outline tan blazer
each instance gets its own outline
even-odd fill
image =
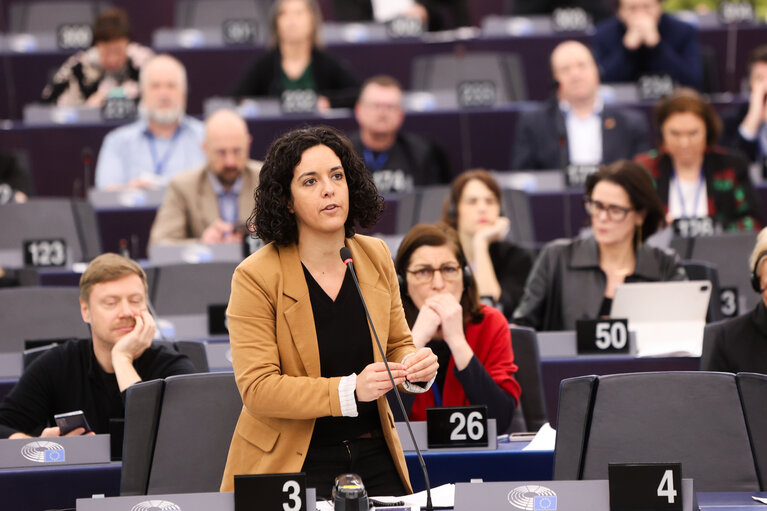
[[[231,443],[221,491],[233,491],[233,475],[300,472],[306,456],[316,417],[341,416],[338,388],[341,377],[321,378],[319,351],[310,297],[296,244],[281,248],[271,242],[242,262],[233,275],[231,296],[227,312],[234,372],[244,404]],[[357,235],[346,240],[347,247],[351,250],[363,295],[389,361],[399,362],[415,350],[402,308],[398,284],[391,256],[385,243],[379,239]],[[392,414],[385,396],[377,401],[382,430],[405,489],[411,491],[407,468]],[[374,339],[374,361],[382,361]]]
[[[208,165],[179,173],[173,177],[166,190],[162,204],[158,211],[150,232],[149,244],[165,244],[194,241],[199,239],[206,228],[220,217],[218,199],[208,176]],[[238,211],[239,223],[244,224],[254,208],[254,191],[257,186],[261,162],[250,160],[243,175],[243,184],[238,200]]]

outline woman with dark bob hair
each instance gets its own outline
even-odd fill
[[[546,245],[536,261],[526,284],[525,293],[513,316],[513,323],[541,330],[575,330],[575,321],[609,316],[616,286],[626,282],[683,280],[687,277],[676,253],[649,246],[643,242],[665,224],[663,206],[654,189],[651,177],[638,163],[620,160],[598,170],[587,178],[586,185],[585,207],[591,219],[592,233],[589,237],[570,240],[557,240]]]
[[[655,120],[660,136],[660,149],[636,156],[636,160],[651,172],[661,200],[665,206],[667,223],[674,225],[675,231],[684,236],[692,228],[708,233],[724,230],[728,231],[757,230],[763,225],[756,194],[748,172],[748,161],[739,155],[731,153],[726,149],[715,145],[721,131],[721,122],[713,107],[692,89],[680,88],[657,104],[655,110]]]
[[[463,252],[466,256],[474,277],[481,301],[498,309],[510,318],[523,293],[525,282],[532,266],[532,255],[526,250],[505,239],[511,227],[508,217],[502,216],[501,203],[501,188],[489,172],[480,168],[461,173],[452,183],[451,190],[443,209],[442,221],[456,230]]]
[[[395,270],[386,244],[380,240],[355,234],[355,223],[365,228],[374,225],[382,212],[382,202],[365,167],[343,135],[328,127],[312,127],[289,132],[273,142],[265,158],[255,196],[256,205],[249,226],[267,244],[244,261],[235,270],[227,313],[234,372],[244,405],[233,437],[221,488],[231,492],[235,474],[306,472],[308,486],[317,488],[318,496],[329,498],[335,476],[353,471],[361,476],[369,493],[376,495],[399,495],[411,490],[403,453],[385,395],[393,387],[371,334],[363,305],[349,271],[338,251],[345,246],[350,250],[365,300],[397,385],[409,392],[425,392],[435,377],[438,365],[436,356],[427,348],[416,349],[403,312]]]
[[[449,227],[420,224],[413,227],[401,242],[395,261],[405,314],[412,331],[413,341],[417,348],[427,346],[437,354],[440,369],[431,391],[417,395],[411,406],[409,415],[412,420],[426,421],[426,408],[438,406],[488,405],[488,417],[496,419],[499,433],[509,429],[520,395],[520,387],[514,376],[517,370],[514,360],[508,321],[497,309],[479,303],[476,283],[467,266],[467,262],[454,230]]]

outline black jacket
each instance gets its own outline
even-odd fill
[[[622,44],[627,28],[616,16],[602,22],[598,25],[592,38],[592,49],[604,82],[635,82],[644,74],[668,74],[679,84],[699,89],[703,86],[703,76],[702,61],[697,29],[689,24],[664,13],[659,19],[658,30],[661,40],[654,48],[642,46],[635,50],[629,50]]]
[[[334,108],[352,107],[357,99],[359,88],[358,82],[354,76],[334,58],[328,54],[316,48],[312,50],[311,65],[318,94],[327,97]],[[283,91],[282,80],[281,55],[278,48],[274,48],[254,61],[242,78],[233,92],[234,97],[255,97],[268,96],[279,97]]]
[[[558,100],[553,98],[543,104],[539,109],[523,113],[518,117],[511,159],[511,168],[520,170],[547,169],[564,169],[569,163],[569,155],[567,135],[564,115],[560,109]],[[631,159],[637,154],[647,150],[651,147],[646,119],[636,111],[621,109],[605,104],[602,113],[602,163],[609,163],[621,159]]]
[[[395,142],[388,152],[388,158],[382,170],[369,169],[372,173],[380,193],[409,191],[414,186],[424,186],[438,184],[448,184],[452,179],[452,174],[445,151],[437,144],[425,138],[415,134],[399,132]],[[359,133],[355,133],[350,138],[356,154],[364,159],[364,148]]]
[[[701,362],[701,370],[728,372],[734,373],[743,372],[767,373],[767,309],[761,299],[756,307],[749,313],[734,318],[709,325],[705,329]]]

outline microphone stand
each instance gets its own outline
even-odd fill
[[[398,391],[385,354],[362,293],[354,268],[350,250],[346,246],[341,249],[341,258],[350,270],[352,277],[360,297],[369,323],[373,332],[376,343],[391,382],[394,388],[396,398],[403,415],[410,436],[413,442],[416,452],[424,477],[427,498],[426,505],[423,509],[427,511],[432,511],[436,509],[453,509],[450,507],[434,507],[432,503],[430,482],[425,463],[417,443],[410,423],[408,419],[408,415]]]

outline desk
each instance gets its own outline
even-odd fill
[[[767,492],[696,492],[698,508],[702,511],[725,511],[740,510],[742,511],[763,509],[765,505],[752,499],[752,496],[767,498]]]
[[[24,469],[0,469],[0,495],[2,495],[2,509],[12,510],[39,511],[53,509],[74,508],[76,498],[88,498],[94,494],[103,494],[107,496],[119,496],[121,463],[113,463],[93,465],[78,465]]]
[[[426,112],[412,112],[407,115],[403,127],[404,131],[421,134],[440,143],[444,147],[454,175],[467,168],[479,167],[502,170],[510,166],[511,150],[517,119],[521,112],[535,108],[536,104],[521,102],[497,108],[480,108],[468,110],[445,110]],[[97,156],[104,136],[119,124],[111,123],[64,125],[27,126],[20,122],[9,122],[0,128],[0,149],[7,151],[26,151],[37,195],[57,197],[83,196],[83,183],[87,181],[89,187],[94,181],[94,175],[84,175],[81,157],[83,148],[90,148]],[[356,132],[356,125],[351,111],[340,111],[329,117],[314,114],[276,117],[261,117],[247,120],[248,128],[253,138],[250,157],[262,160],[268,148],[277,135],[306,124],[327,124],[347,133]],[[732,100],[714,98],[714,106],[720,111],[743,103],[743,97]],[[646,114],[648,124],[652,127],[651,114],[653,101],[627,105]],[[649,136],[654,137],[654,129]]]
[[[2,509],[33,511],[74,507],[76,498],[88,498],[93,494],[103,494],[107,496],[119,496],[121,462],[108,464],[0,470],[0,495],[3,495]],[[553,451],[520,451],[525,442],[501,445],[509,447],[494,451],[423,453],[433,486],[456,481],[468,481],[472,478],[482,478],[487,481],[518,480],[550,480],[553,469]],[[406,459],[415,491],[423,490],[423,478],[415,453],[407,453]]]
[[[487,482],[494,481],[552,480],[554,455],[553,451],[521,451],[528,442],[513,442],[498,445],[498,449],[492,451],[422,452],[432,487],[448,483],[468,482],[473,478],[480,478]],[[423,475],[415,452],[407,452],[405,456],[413,489],[415,492],[425,490]]]

